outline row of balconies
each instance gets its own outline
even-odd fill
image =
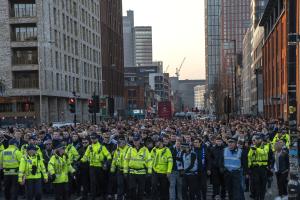
[[[22,0],[10,1],[9,22],[11,29],[12,63],[12,89],[39,89],[38,70],[38,61],[37,24],[37,11],[36,4],[34,0],[30,0],[24,1]]]

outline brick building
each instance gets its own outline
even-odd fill
[[[264,41],[262,52],[263,50],[263,64],[262,71],[263,69],[264,101],[264,113],[265,117],[270,118],[281,118],[287,121],[288,117],[288,95],[287,91],[288,87],[288,78],[287,53],[288,49],[287,38],[287,19],[286,0],[274,0],[268,2],[267,6],[260,22],[260,26],[264,26]]]

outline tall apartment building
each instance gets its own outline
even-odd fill
[[[2,125],[6,123],[22,123],[26,121],[31,123],[61,121],[71,121],[73,117],[68,108],[68,98],[74,95],[72,93],[74,90],[78,96],[76,109],[78,121],[84,121],[88,120],[87,99],[91,97],[92,93],[100,94],[102,74],[101,72],[100,29],[100,8],[99,1],[63,0],[44,1],[40,0],[15,0],[13,1],[1,0],[0,3],[0,76],[1,83],[5,89],[4,96],[0,98],[0,115],[2,118]]]
[[[120,115],[124,115],[125,108],[124,101],[124,66],[123,33],[122,10],[122,0],[101,0],[100,5],[101,13],[100,11],[101,33],[101,45],[102,67],[103,91],[103,95],[111,97],[114,99],[114,113]]]
[[[135,27],[134,28],[134,45],[135,59],[134,57],[135,62],[135,66],[139,66],[151,64],[153,62],[152,47],[152,27],[148,26],[137,26]]]
[[[134,13],[132,10],[128,10],[127,12],[127,16],[123,16],[123,37],[124,55],[124,67],[135,67],[134,44]]]

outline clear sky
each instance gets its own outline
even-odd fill
[[[155,60],[164,62],[164,68],[170,65],[168,72],[173,77],[177,66],[178,68],[184,57],[186,57],[186,60],[182,68],[180,75],[180,79],[205,79],[205,45],[204,0],[123,0],[123,14],[126,15],[126,10],[134,10],[135,26],[152,26],[153,42],[153,59]]]

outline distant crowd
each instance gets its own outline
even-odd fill
[[[68,126],[60,128],[54,128],[46,125],[34,128],[11,128],[0,131],[0,156],[1,178],[5,199],[14,200],[24,196],[27,200],[40,199],[44,196],[53,196],[58,200],[74,199],[79,197],[83,199],[124,199],[135,200],[146,199],[177,200],[193,200],[218,199],[243,200],[247,191],[254,200],[265,200],[266,190],[271,186],[274,176],[277,181],[278,197],[286,198],[289,167],[289,161],[288,154],[291,141],[288,126],[278,120],[266,120],[258,118],[231,119],[229,123],[223,121],[175,119],[171,120],[158,119],[123,121],[104,121],[97,125],[81,124],[76,127]],[[213,194],[208,197],[207,190],[208,184],[212,184]]]

